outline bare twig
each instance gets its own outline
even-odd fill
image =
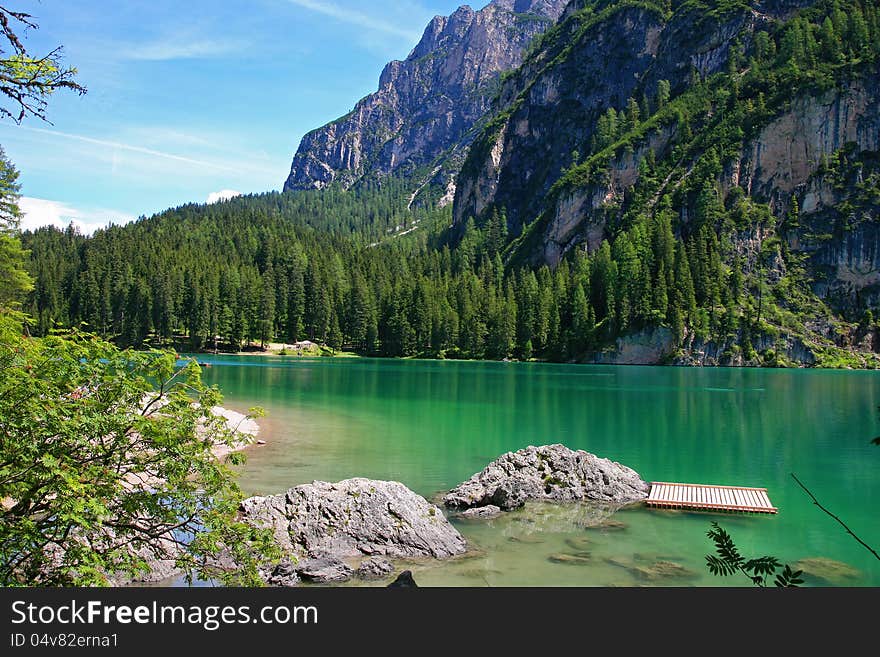
[[[880,554],[858,536],[837,516],[822,505],[815,496],[798,478],[794,473],[790,473],[792,477],[797,483],[807,494],[812,500],[815,505],[836,521],[859,543],[874,555],[880,561]]]

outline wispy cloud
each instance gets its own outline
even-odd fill
[[[136,153],[201,167],[206,167],[219,170],[239,173],[244,166],[197,159],[130,144],[100,139],[53,130],[23,126],[17,129],[65,139]]]
[[[126,213],[107,209],[95,208],[80,208],[74,207],[64,202],[22,196],[19,200],[19,206],[23,214],[21,225],[22,230],[33,230],[46,226],[53,226],[63,229],[72,223],[84,234],[90,234],[101,228],[107,227],[108,223],[122,224],[132,222],[136,218]]]
[[[322,0],[286,0],[291,4],[319,13],[337,20],[359,26],[369,30],[380,32],[405,38],[414,43],[421,37],[421,32],[378,18],[353,10],[341,7],[333,3]]]
[[[208,195],[206,203],[211,204],[229,200],[236,197],[241,196],[241,192],[233,190],[225,189],[218,192],[213,192]]]
[[[119,56],[124,59],[140,61],[164,61],[190,59],[204,59],[222,56],[238,52],[247,47],[245,43],[236,41],[202,40],[191,41],[185,38],[169,38],[149,43],[128,45],[119,51]]]

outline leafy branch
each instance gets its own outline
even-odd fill
[[[766,587],[769,578],[773,578],[774,585],[779,588],[795,588],[804,583],[801,577],[803,571],[793,571],[789,565],[784,565],[774,556],[765,556],[747,560],[739,551],[731,536],[714,521],[711,528],[707,533],[708,537],[713,540],[716,550],[716,555],[706,555],[707,566],[712,575],[724,577],[740,573],[747,577],[755,586]]]

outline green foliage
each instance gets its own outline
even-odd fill
[[[19,172],[7,157],[4,149],[0,145],[0,234],[10,234],[18,231],[21,215],[21,211],[18,205],[20,195]]]
[[[33,289],[32,280],[24,268],[29,253],[22,249],[19,239],[10,235],[0,234],[0,309],[20,306],[25,295]]]
[[[174,353],[123,351],[90,335],[74,331],[37,340],[22,337],[16,319],[5,313],[0,318],[0,413],[3,435],[0,445],[0,579],[1,585],[104,585],[109,577],[130,578],[146,572],[148,558],[174,559],[189,577],[211,578],[250,585],[258,584],[257,566],[274,555],[269,535],[235,520],[241,494],[227,465],[215,458],[212,447],[233,444],[236,435],[210,409],[222,401],[217,390],[204,386],[195,362],[179,369]],[[231,556],[239,568],[231,573],[219,566],[221,557]]]
[[[803,571],[794,571],[787,565],[783,566],[776,557],[767,556],[751,559],[747,559],[741,555],[731,536],[714,521],[712,527],[706,534],[714,542],[716,554],[706,556],[707,566],[711,574],[716,576],[725,577],[740,573],[748,577],[755,586],[766,587],[768,578],[772,578],[773,584],[779,588],[795,588],[804,583],[801,577]]]
[[[65,67],[62,61],[60,47],[45,55],[37,56],[28,52],[23,42],[16,33],[15,29],[25,30],[38,28],[31,15],[0,6],[0,88],[0,92],[7,102],[7,106],[0,106],[0,116],[11,119],[19,123],[27,116],[32,116],[45,120],[48,98],[56,91],[66,89],[82,94],[87,90],[75,81],[76,69]]]
[[[27,293],[33,289],[32,281],[26,270],[26,264],[29,253],[22,248],[18,235],[19,221],[21,214],[18,204],[20,186],[18,182],[19,173],[6,156],[5,152],[0,146],[0,310],[20,306]]]

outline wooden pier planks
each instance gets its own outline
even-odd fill
[[[776,514],[779,510],[771,504],[766,488],[754,488],[659,482],[652,482],[649,496],[646,502],[648,506],[697,510]]]

